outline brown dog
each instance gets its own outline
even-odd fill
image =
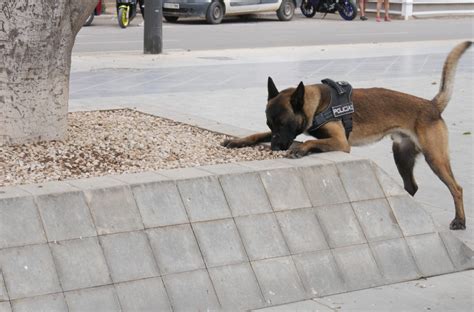
[[[347,139],[345,129],[340,119],[328,122],[311,134],[318,140],[310,140],[300,144],[291,146],[297,135],[307,132],[313,122],[313,118],[328,107],[331,96],[330,88],[324,84],[317,84],[306,86],[301,82],[297,88],[289,88],[279,92],[269,76],[268,83],[268,103],[266,109],[267,124],[272,132],[259,133],[243,138],[223,141],[222,145],[231,148],[236,148],[253,145],[263,142],[271,142],[271,150],[286,150],[290,148],[289,157],[301,157],[311,153],[338,151],[350,152],[351,146],[358,146],[373,143],[388,135],[392,135],[394,159],[403,180],[405,190],[413,196],[418,188],[413,175],[415,160],[418,154],[422,153],[435,174],[447,185],[453,197],[455,206],[455,217],[450,226],[451,230],[465,229],[465,217],[463,203],[463,190],[456,182],[451,169],[448,150],[448,136],[447,127],[441,116],[451,97],[453,90],[454,77],[458,61],[462,55],[471,45],[472,41],[466,41],[456,46],[450,53],[445,62],[439,92],[431,101],[403,93],[382,88],[354,89],[352,95],[353,104],[355,111],[352,116],[353,128]]]

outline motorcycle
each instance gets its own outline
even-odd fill
[[[318,12],[324,13],[324,17],[329,13],[334,13],[338,12],[341,17],[345,20],[353,20],[357,15],[357,8],[355,4],[349,0],[303,0],[300,7],[302,14],[308,18],[312,18]]]
[[[126,28],[134,18],[137,13],[137,5],[138,3],[143,17],[144,15],[144,0],[116,0],[116,4],[117,12],[118,23],[121,28]]]
[[[100,15],[102,12],[102,2],[103,1],[99,0],[96,7],[95,8],[93,12],[92,12],[84,23],[83,26],[90,26],[92,23],[96,15]]]

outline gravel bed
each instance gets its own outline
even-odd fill
[[[69,125],[66,137],[63,141],[57,141],[0,147],[0,164],[5,165],[5,173],[0,175],[0,186],[57,181],[114,174],[129,173],[224,163],[252,160],[272,159],[283,157],[284,152],[273,152],[265,147],[261,146],[238,149],[229,149],[219,146],[221,142],[228,137],[188,125],[126,109],[117,110],[69,113],[68,118]]]

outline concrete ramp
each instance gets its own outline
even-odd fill
[[[165,311],[242,310],[259,308],[473,268],[473,252],[449,232],[438,232],[429,215],[396,183],[372,162],[342,153],[328,153],[296,160],[285,159],[191,168],[63,182],[0,189],[0,311]]]

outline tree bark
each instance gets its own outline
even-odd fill
[[[93,10],[98,0],[0,0],[0,145],[25,143],[49,140],[58,140],[64,137],[67,126],[67,119],[69,92],[69,81],[72,49],[76,36],[87,17]]]

